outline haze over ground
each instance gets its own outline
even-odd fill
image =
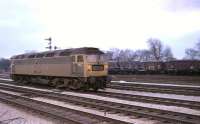
[[[185,48],[193,47],[200,37],[200,0],[121,0],[72,0],[33,0],[35,1],[27,0],[0,0],[0,32],[1,36],[0,41],[1,46],[0,53],[0,57],[5,57],[7,58],[13,55],[22,53],[33,50],[39,51],[43,51],[47,45],[47,41],[43,40],[51,36],[53,39],[54,44],[62,48],[80,47],[89,46],[98,47],[104,50],[107,50],[111,48],[130,49],[143,49],[147,48],[147,39],[152,37],[160,39],[165,45],[169,45],[171,47],[175,57],[180,58],[184,57]]]

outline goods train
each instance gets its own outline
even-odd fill
[[[121,62],[113,61],[109,61],[109,74],[161,74],[180,75],[200,75],[200,60],[174,60],[172,61],[163,62],[161,61],[152,61],[146,62],[132,61],[126,62],[128,61],[119,61]]]
[[[102,89],[106,87],[106,83],[109,82],[108,73],[108,63],[106,59],[105,54],[97,48],[89,47],[84,47],[82,48],[78,48],[59,50],[49,51],[37,53],[28,54],[24,54],[18,55],[11,57],[11,77],[14,81],[26,83],[41,83],[53,86],[60,87],[64,87],[72,89],[80,89],[87,90],[91,89],[95,90]]]

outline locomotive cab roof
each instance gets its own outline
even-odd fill
[[[22,54],[11,57],[11,59],[18,59],[33,58],[51,57],[60,56],[68,56],[74,54],[87,54],[91,55],[92,54],[96,54],[100,55],[101,54],[105,54],[97,48],[91,47],[83,47],[81,48],[75,48],[67,49],[59,50],[49,51],[34,53],[30,53]]]

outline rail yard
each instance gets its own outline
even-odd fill
[[[15,82],[10,79],[5,78],[7,75],[1,75],[0,84],[0,98],[2,102],[7,104],[12,105],[37,113],[46,117],[55,118],[59,120],[63,123],[82,124],[199,124],[200,120],[200,97],[199,93],[200,89],[200,86],[195,85],[179,85],[153,83],[132,82],[120,81],[113,81],[108,84],[107,88],[103,90],[99,90],[98,92],[90,91],[85,92],[81,91],[68,90],[64,89],[56,89],[52,87],[48,86],[43,86],[35,84],[26,85]]]
[[[0,124],[200,124],[200,15],[200,0],[86,0],[4,0],[0,0],[0,30],[1,34],[0,43]]]

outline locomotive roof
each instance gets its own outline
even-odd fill
[[[97,48],[91,47],[83,47],[81,48],[75,48],[67,49],[59,50],[49,51],[34,53],[30,53],[22,54],[11,57],[11,59],[16,59],[31,58],[36,58],[47,57],[62,56],[68,56],[72,54],[105,54]]]

